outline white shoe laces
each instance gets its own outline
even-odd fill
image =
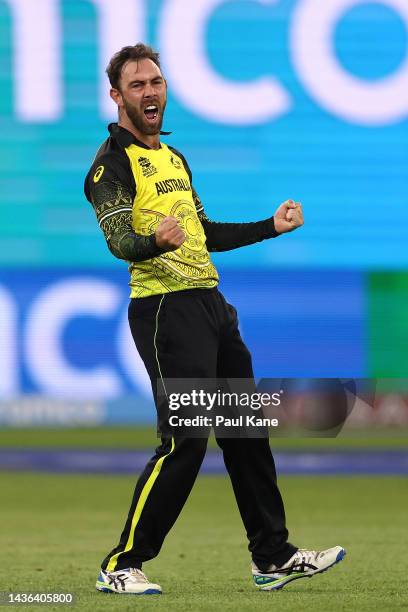
[[[299,549],[292,558],[293,562],[294,561],[304,562],[310,564],[317,559],[318,555],[320,554],[319,551],[303,549]]]
[[[146,575],[140,569],[136,568],[129,568],[129,572],[134,579],[138,582],[144,583],[148,583],[149,581]]]

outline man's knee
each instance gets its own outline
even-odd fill
[[[182,438],[174,437],[175,445],[175,449],[180,453],[187,453],[191,458],[202,459],[206,452],[208,442],[208,438]]]

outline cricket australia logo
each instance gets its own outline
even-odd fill
[[[157,173],[158,171],[156,167],[152,164],[148,158],[142,156],[138,158],[138,162],[141,168],[144,177],[149,177]]]
[[[172,155],[170,159],[171,162],[173,166],[177,169],[181,169],[182,165],[180,161]]]

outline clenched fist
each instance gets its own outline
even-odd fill
[[[168,216],[161,221],[156,230],[155,235],[156,244],[160,248],[166,251],[174,251],[182,245],[186,238],[185,234],[178,224],[176,217]]]
[[[274,215],[274,222],[275,228],[278,233],[286,233],[294,230],[304,224],[302,208],[300,202],[295,202],[292,200],[288,200],[281,204]]]

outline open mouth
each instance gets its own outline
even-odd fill
[[[157,106],[155,105],[149,105],[149,106],[145,108],[144,113],[146,117],[149,121],[155,121],[158,115],[159,111]]]

